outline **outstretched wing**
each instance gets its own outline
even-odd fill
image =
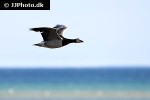
[[[63,32],[67,27],[64,25],[57,25],[54,27],[52,27],[56,29],[56,31],[61,38],[65,38],[63,36]]]
[[[64,38],[63,33],[64,29],[57,29],[57,34],[62,38]]]
[[[44,41],[53,40],[57,40],[55,39],[59,40],[58,39],[60,40],[61,39],[57,32],[56,33],[56,29],[52,28],[44,27],[41,27],[37,28],[31,28],[30,30],[37,32],[41,32],[41,34],[43,38]]]

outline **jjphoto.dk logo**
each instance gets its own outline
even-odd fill
[[[41,2],[36,3],[38,4],[33,4],[29,3],[25,4],[21,2],[22,3],[11,3],[11,7],[44,7],[44,4]],[[4,4],[6,7],[9,7],[9,4],[7,2],[6,5]]]
[[[4,7],[7,8],[9,7],[9,3],[4,3]]]
[[[11,0],[10,1],[8,0],[5,1],[5,0],[2,1],[4,2],[0,1],[0,3],[4,5],[2,6],[3,5],[0,6],[0,10],[50,10],[50,0],[33,0],[32,2],[29,0],[22,0],[23,1],[22,2],[18,2],[14,0],[12,3]],[[22,1],[20,0],[17,1]]]

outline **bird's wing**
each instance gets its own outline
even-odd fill
[[[57,33],[60,37],[64,38],[63,33],[64,29],[57,29]]]
[[[63,36],[63,32],[67,27],[63,25],[57,25],[54,27],[52,27],[56,29],[56,31],[61,38],[65,38]]]
[[[56,33],[56,29],[52,28],[44,27],[41,27],[37,28],[31,28],[30,30],[37,32],[41,32],[41,34],[43,38],[44,41],[53,40],[57,40],[55,39],[59,40],[58,39],[60,40],[61,39],[57,32]]]

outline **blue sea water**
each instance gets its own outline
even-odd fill
[[[0,100],[34,100],[100,100],[150,100],[150,68],[93,68],[73,69],[69,69],[66,68],[62,69],[0,69]]]

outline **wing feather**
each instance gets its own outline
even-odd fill
[[[44,41],[54,40],[59,39],[60,40],[61,39],[57,32],[56,33],[56,29],[52,28],[44,27],[40,27],[38,28],[31,28],[30,30],[37,32],[41,32],[41,34],[43,38]]]

